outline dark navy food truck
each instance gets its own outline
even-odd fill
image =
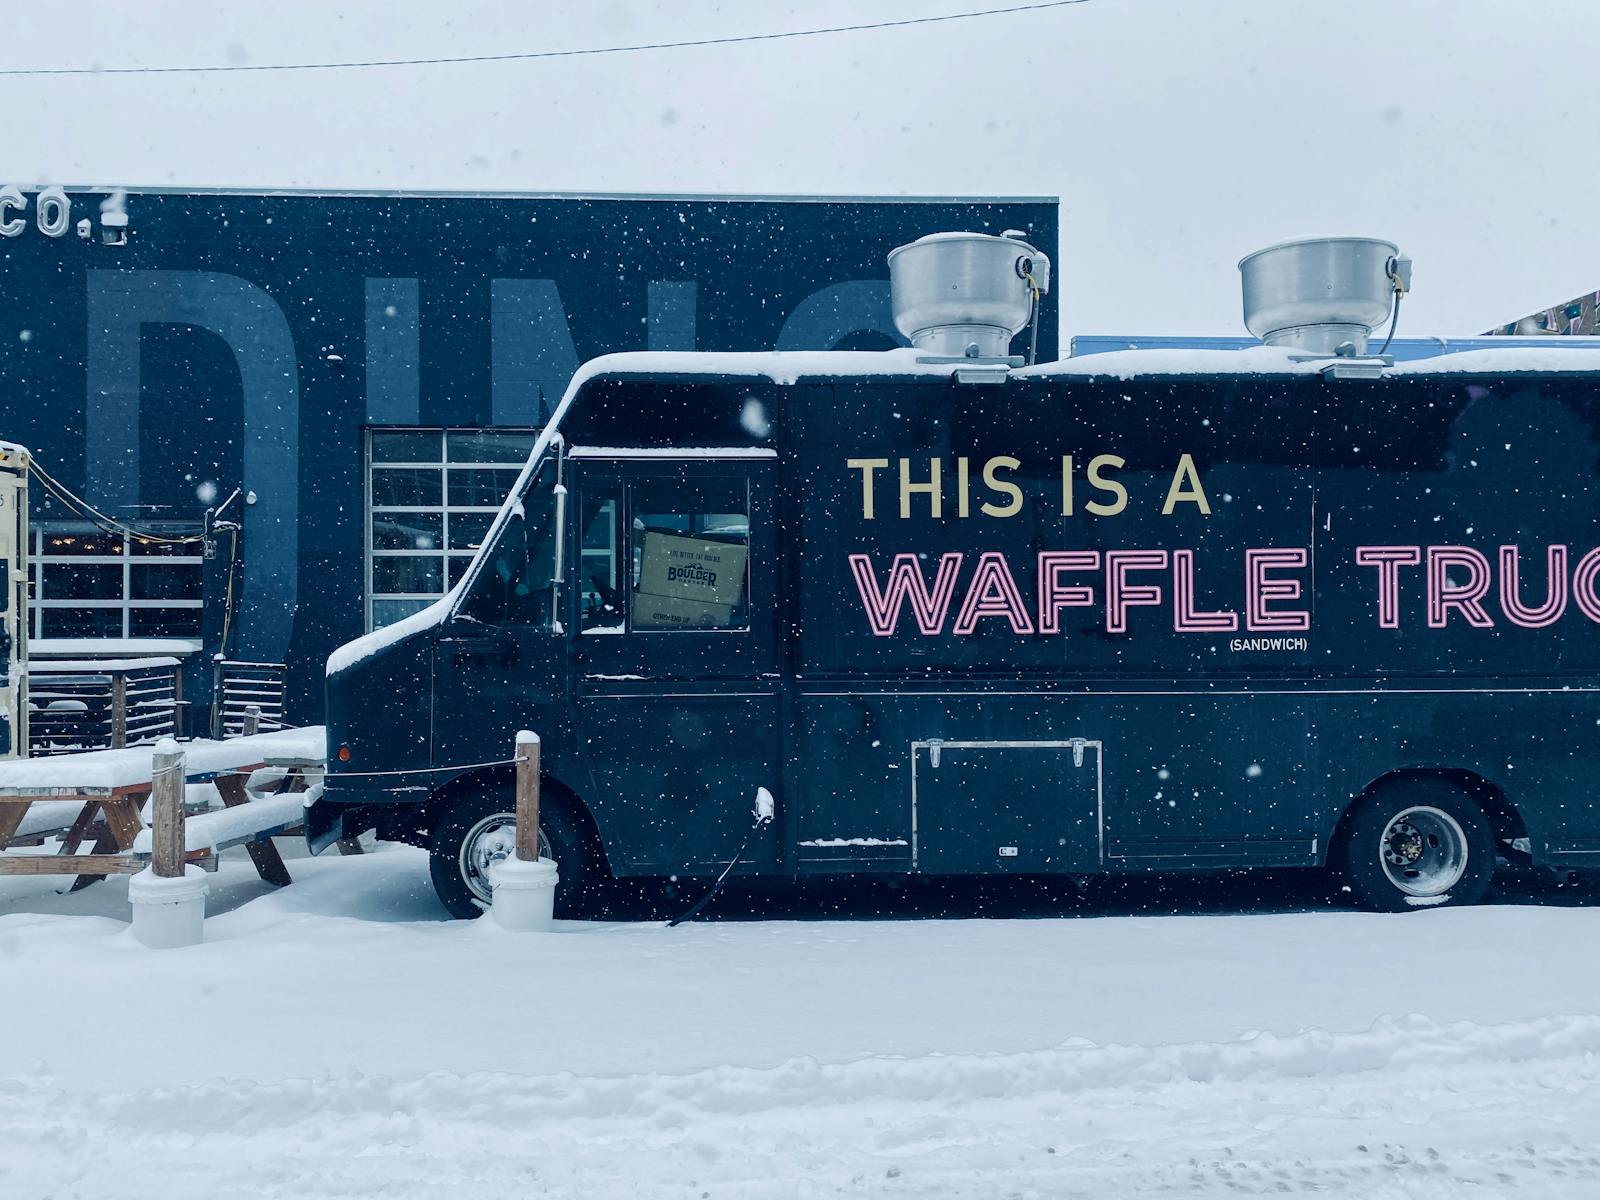
[[[1388,243],[1353,238],[1284,244],[1245,261],[1247,323],[1267,344],[1240,351],[1126,351],[1031,366],[1007,353],[1049,279],[1041,254],[1012,237],[926,237],[891,256],[897,323],[915,347],[878,353],[626,354],[590,361],[573,380],[471,566],[443,601],[336,651],[327,667],[330,776],[307,824],[316,848],[365,828],[431,848],[434,884],[452,913],[471,917],[488,899],[487,866],[511,847],[510,747],[523,727],[543,739],[543,836],[561,869],[558,908],[575,913],[613,877],[715,875],[735,859],[747,874],[1048,874],[1334,866],[1364,904],[1394,910],[1477,900],[1500,858],[1575,869],[1600,852],[1600,401],[1600,376],[1579,352],[1509,349],[1397,364],[1366,344],[1408,282],[1408,266]]]

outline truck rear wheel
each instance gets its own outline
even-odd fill
[[[475,919],[489,907],[491,894],[487,871],[491,862],[515,853],[515,811],[507,788],[484,787],[460,796],[446,808],[430,833],[430,875],[437,895],[454,918]],[[586,915],[596,901],[604,871],[587,833],[562,797],[549,795],[541,805],[539,837],[540,854],[558,862],[559,878],[555,898],[555,916],[565,918]]]
[[[1340,850],[1340,870],[1359,903],[1375,911],[1402,912],[1421,907],[1474,904],[1483,898],[1495,868],[1492,831],[1481,809],[1470,796],[1442,779],[1412,779],[1384,787],[1363,801],[1348,823]]]

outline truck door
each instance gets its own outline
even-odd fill
[[[532,728],[556,748],[569,743],[567,708],[568,643],[556,621],[554,576],[557,521],[553,488],[557,465],[547,459],[518,506],[505,523],[454,619],[435,627],[433,639],[432,758],[440,768],[506,759],[516,731]],[[446,538],[455,545],[453,526]]]
[[[775,457],[767,450],[718,452],[716,457],[686,458],[574,447],[570,455],[577,492],[576,621],[573,686],[580,744],[588,756],[612,868],[625,873],[702,873],[727,864],[751,832],[760,788],[781,800],[781,750],[776,623]],[[777,863],[777,822],[751,836],[742,860],[758,868]]]

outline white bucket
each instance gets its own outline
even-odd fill
[[[203,939],[205,903],[209,882],[205,872],[197,866],[187,865],[183,877],[169,878],[156,876],[150,867],[130,877],[128,891],[132,908],[134,936],[145,946],[153,948],[174,948],[199,944]]]
[[[492,891],[491,913],[498,925],[507,930],[518,932],[550,930],[553,926],[553,905],[558,876],[557,863],[550,859],[542,857],[536,862],[510,856],[490,864],[488,875]]]

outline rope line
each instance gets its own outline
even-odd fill
[[[419,58],[296,63],[199,65],[193,66],[12,68],[0,69],[0,77],[28,76],[178,74],[359,69],[487,63],[585,57],[662,50],[707,47],[813,37],[918,26],[1062,8],[1085,3],[1089,0],[1045,0],[1038,2],[954,13],[769,33],[556,50]]]
[[[334,772],[324,771],[324,779],[389,777],[422,774],[444,773],[456,771],[464,771],[515,764],[519,759],[509,759],[467,764],[457,764],[435,767],[398,769],[379,771]]]

